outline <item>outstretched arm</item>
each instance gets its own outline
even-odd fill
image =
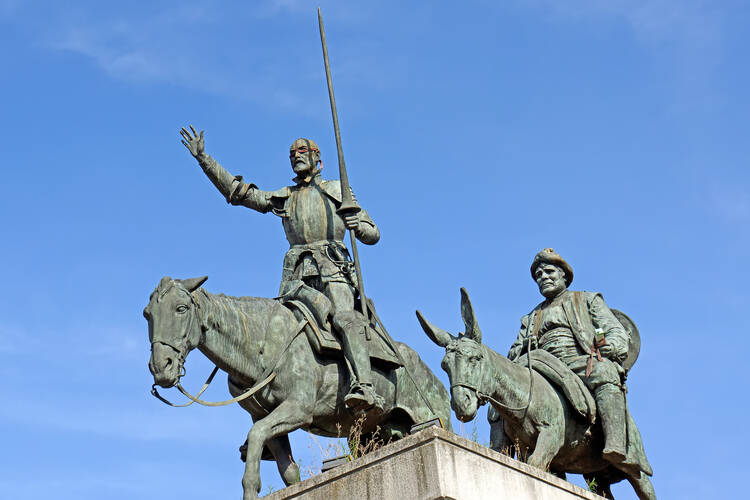
[[[267,212],[272,209],[270,192],[259,190],[256,185],[249,183],[244,183],[241,176],[233,176],[209,155],[205,152],[204,131],[198,133],[191,124],[190,131],[183,127],[180,131],[183,144],[196,159],[206,175],[226,199],[228,203],[245,206],[263,213]]]

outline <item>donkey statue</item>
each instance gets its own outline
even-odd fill
[[[300,428],[318,435],[333,437],[347,435],[357,419],[342,402],[349,385],[349,374],[343,359],[321,357],[315,352],[303,332],[304,321],[300,322],[292,311],[275,299],[214,295],[201,288],[207,277],[181,280],[163,277],[151,296],[143,314],[148,323],[151,354],[149,365],[155,384],[165,388],[176,386],[182,390],[179,380],[184,373],[185,357],[196,347],[219,368],[228,373],[229,391],[244,409],[251,414],[254,424],[247,435],[245,469],[242,481],[245,500],[256,499],[261,486],[259,468],[261,458],[274,459],[286,485],[300,481],[299,468],[292,455],[287,434]],[[373,367],[373,381],[378,394],[385,398],[383,413],[366,416],[361,430],[364,437],[377,431],[383,439],[398,439],[407,433],[412,425],[439,417],[449,428],[450,416],[448,394],[445,388],[414,351],[404,344],[394,343],[406,365],[389,371]]]
[[[629,480],[640,500],[655,500],[656,496],[648,474],[639,469],[625,466],[615,467],[601,458],[602,440],[601,424],[592,424],[592,419],[581,418],[562,390],[525,364],[515,363],[482,344],[481,334],[470,299],[465,289],[461,289],[461,310],[466,332],[454,336],[427,321],[420,312],[416,312],[420,324],[431,340],[447,350],[440,366],[447,372],[450,381],[451,405],[459,420],[466,423],[475,417],[479,407],[489,401],[504,421],[504,433],[522,449],[532,451],[526,459],[528,464],[564,477],[566,473],[581,473],[588,481],[595,479],[597,492],[611,498],[610,485],[623,479]]]

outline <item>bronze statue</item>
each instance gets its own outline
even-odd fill
[[[550,247],[536,254],[531,266],[531,274],[545,300],[521,319],[521,329],[508,354],[508,358],[513,361],[525,352],[529,343],[531,349],[543,349],[564,362],[568,368],[581,378],[595,398],[605,437],[605,444],[602,454],[603,458],[614,465],[626,461],[626,413],[624,386],[625,370],[622,365],[629,352],[629,337],[622,325],[606,305],[600,293],[568,291],[573,278],[573,271],[569,264]]]
[[[319,148],[312,140],[300,138],[292,143],[289,154],[291,166],[295,174],[294,185],[274,191],[262,191],[254,184],[244,182],[241,176],[233,176],[205,152],[203,130],[199,133],[191,126],[191,132],[182,127],[183,143],[198,162],[205,173],[230,204],[244,206],[262,213],[270,212],[280,217],[290,246],[284,259],[279,296],[284,300],[298,299],[310,306],[322,322],[330,321],[340,336],[346,358],[351,365],[354,375],[349,392],[345,398],[346,405],[356,410],[382,409],[382,400],[373,389],[370,361],[365,338],[368,321],[361,310],[355,310],[355,299],[358,293],[358,281],[348,250],[343,241],[347,229],[353,230],[360,242],[370,245],[377,243],[380,237],[379,230],[365,210],[343,214],[337,212],[343,200],[340,181],[322,180],[321,175],[321,161]]]
[[[632,321],[622,313],[608,308],[600,294],[568,291],[573,275],[572,268],[550,248],[536,255],[530,270],[546,300],[523,318],[521,330],[507,358],[481,344],[481,333],[468,294],[462,289],[462,313],[467,332],[456,337],[431,324],[417,311],[418,320],[429,337],[447,351],[442,363],[451,381],[451,404],[459,420],[466,421],[473,419],[479,406],[489,401],[492,406],[488,414],[492,427],[492,447],[499,450],[503,445],[518,446],[532,450],[526,459],[529,464],[562,476],[567,472],[583,474],[587,479],[595,479],[596,491],[611,498],[610,484],[627,478],[641,499],[656,499],[649,477],[653,472],[646,458],[640,434],[625,405],[625,377],[638,355],[639,335]]]
[[[348,435],[358,418],[343,402],[349,375],[343,359],[319,355],[311,345],[312,320],[300,318],[279,300],[250,297],[234,297],[209,293],[202,288],[205,277],[182,280],[164,277],[151,295],[143,314],[148,321],[151,346],[149,365],[155,384],[166,388],[176,386],[191,400],[212,406],[237,402],[252,415],[254,424],[247,435],[243,482],[244,500],[256,499],[261,486],[259,464],[261,458],[275,460],[286,485],[300,481],[299,468],[294,461],[287,434],[300,428],[319,435],[333,437]],[[371,382],[383,399],[383,413],[369,413],[362,425],[362,443],[377,431],[380,438],[389,441],[405,436],[413,425],[439,417],[450,430],[450,413],[447,390],[414,351],[404,344],[394,343],[405,366],[394,368],[373,367]],[[207,403],[186,392],[180,384],[186,357],[196,347],[219,368],[229,374],[228,383],[233,399],[222,403]]]

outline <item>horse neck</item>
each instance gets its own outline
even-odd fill
[[[201,327],[203,334],[198,349],[221,369],[236,377],[257,379],[261,369],[256,361],[260,351],[260,337],[264,332],[261,328],[263,319],[260,313],[259,302],[271,300],[256,298],[240,298],[222,295],[214,295],[202,289],[195,295],[199,305]]]
[[[485,353],[485,361],[487,373],[483,378],[484,392],[504,405],[513,408],[523,407],[529,401],[530,381],[529,373],[527,367],[512,362],[504,356],[483,345]],[[506,418],[518,418],[518,412],[509,412],[498,406],[497,410]]]

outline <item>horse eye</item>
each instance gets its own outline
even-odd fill
[[[188,309],[188,307],[187,306],[183,304],[184,305],[179,305],[176,309],[177,312],[180,313],[185,313]]]

